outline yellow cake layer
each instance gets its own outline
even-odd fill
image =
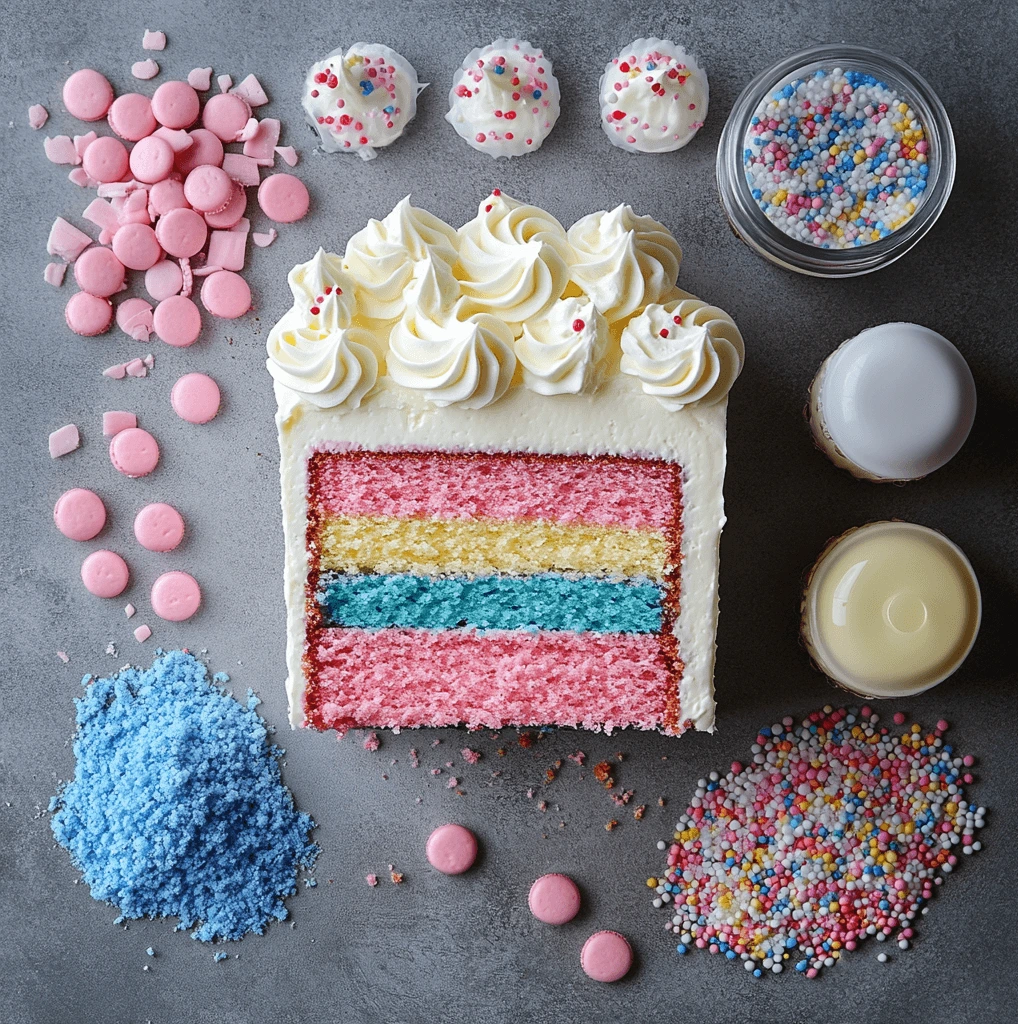
[[[333,518],[323,521],[319,536],[321,569],[346,572],[413,573],[426,575],[459,574],[574,572],[613,577],[644,577],[661,583],[667,566],[669,544],[662,532],[581,524],[562,524],[541,520],[441,520],[358,516]]]

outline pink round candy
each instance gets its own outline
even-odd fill
[[[185,197],[182,182],[173,178],[167,178],[152,185],[149,190],[148,203],[151,213],[158,217],[176,209],[190,207]],[[156,227],[158,237],[158,223]]]
[[[633,957],[632,948],[624,936],[614,931],[604,930],[595,933],[588,938],[581,951],[581,966],[585,973],[595,981],[606,982],[615,982],[624,977],[631,968]]]
[[[114,235],[112,242],[113,251],[118,259],[128,268],[142,271],[147,270],[163,258],[163,252],[155,232],[148,224],[136,223],[129,223],[121,226]]]
[[[145,275],[145,289],[157,302],[179,293],[183,285],[181,266],[173,260],[162,260],[149,269]]]
[[[155,229],[156,237],[162,247],[169,255],[179,258],[188,258],[199,252],[205,244],[208,229],[205,221],[199,213],[189,208],[178,208],[168,212],[159,219]]]
[[[188,133],[192,141],[192,145],[177,153],[175,162],[177,170],[186,175],[200,165],[222,166],[224,155],[223,144],[213,133],[203,128],[195,128]]]
[[[460,874],[468,870],[475,861],[478,847],[476,837],[469,829],[457,824],[446,824],[435,829],[428,838],[426,845],[426,855],[430,864],[440,872],[450,875]]]
[[[129,167],[130,158],[127,149],[120,140],[109,136],[103,136],[94,140],[86,149],[82,157],[82,167],[86,174],[94,180],[101,183],[119,182],[123,179]]]
[[[151,100],[153,114],[160,124],[171,129],[186,129],[197,120],[200,108],[199,98],[195,90],[184,81],[167,81],[157,88]]]
[[[152,312],[152,304],[139,297],[133,297],[124,300],[118,304],[116,311],[116,318],[118,326],[126,333],[132,334],[128,327],[131,320],[138,315]]]
[[[83,121],[91,122],[100,120],[108,111],[113,100],[114,92],[110,83],[102,74],[95,70],[86,68],[73,73],[64,83],[62,96],[66,109],[75,117]]]
[[[247,202],[246,189],[238,183],[234,182],[234,188],[232,197],[225,207],[218,211],[205,213],[204,218],[208,226],[214,229],[227,230],[235,226],[243,216],[246,210]]]
[[[159,460],[159,447],[154,437],[143,429],[135,427],[120,431],[112,439],[110,445],[110,456],[113,466],[121,473],[132,478],[144,477],[155,469]]]
[[[213,96],[206,101],[202,115],[202,123],[205,129],[209,130],[223,142],[233,142],[244,127],[251,115],[251,108],[243,98],[235,94],[226,93]]]
[[[106,509],[100,497],[92,491],[84,488],[73,488],[61,495],[54,506],[54,521],[59,531],[67,538],[77,541],[88,541],[97,536],[102,530],[106,520]]]
[[[101,334],[109,329],[113,318],[113,308],[108,299],[97,296],[82,291],[72,295],[65,308],[65,320],[72,331],[79,335],[89,337]]]
[[[211,212],[221,210],[228,205],[233,195],[233,183],[225,171],[220,168],[209,165],[202,165],[191,171],[184,182],[184,193],[187,200],[196,211]]]
[[[98,550],[86,557],[81,566],[81,578],[87,590],[96,597],[107,598],[117,597],[126,589],[129,579],[129,572],[127,564],[121,556],[109,550]]]
[[[134,532],[137,540],[145,549],[155,552],[167,552],[176,548],[183,538],[185,527],[183,518],[175,508],[165,503],[152,503],[139,510],[134,522]]]
[[[284,223],[292,223],[302,218],[308,211],[310,201],[309,192],[301,180],[290,174],[276,173],[268,176],[261,183],[258,190],[258,202],[265,215],[275,222]]]
[[[215,316],[228,319],[240,317],[251,308],[251,291],[244,278],[235,272],[223,270],[207,276],[201,288],[201,299],[207,310]]]
[[[214,379],[202,373],[190,373],[178,379],[171,390],[171,405],[178,416],[187,422],[198,425],[211,421],[218,414],[221,398],[220,390]]]
[[[138,181],[148,184],[153,184],[166,179],[173,169],[175,153],[167,141],[157,136],[149,136],[137,142],[130,153],[129,164],[132,175]]]
[[[159,302],[154,311],[154,331],[160,339],[171,346],[183,348],[191,345],[197,340],[201,329],[201,317],[197,305],[190,299],[176,294]]]
[[[98,297],[106,298],[120,291],[123,286],[125,278],[125,267],[110,248],[103,246],[93,246],[83,252],[74,264],[74,274],[75,280],[82,291]]]
[[[148,97],[137,93],[127,93],[114,100],[107,113],[107,120],[113,132],[121,138],[135,142],[150,135],[158,126],[151,108],[151,102]]]
[[[560,925],[571,921],[580,910],[581,896],[578,886],[570,877],[559,873],[552,873],[539,877],[533,884],[528,895],[528,904],[532,914],[540,921],[553,925]]]
[[[173,571],[162,574],[154,583],[151,592],[151,603],[153,611],[162,619],[174,622],[183,621],[191,617],[197,610],[201,601],[201,594],[199,586],[195,579],[188,574],[181,571]]]

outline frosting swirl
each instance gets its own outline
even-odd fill
[[[396,383],[419,392],[438,407],[457,405],[466,409],[479,409],[499,399],[510,385],[516,366],[512,332],[501,319],[485,313],[465,315],[462,301],[457,299],[458,285],[445,261],[428,258],[419,265],[418,275],[408,291],[407,312],[390,333],[387,363],[389,374]]]
[[[666,409],[677,410],[695,402],[712,404],[724,398],[741,371],[745,352],[742,336],[731,318],[721,310],[690,297],[666,303],[650,305],[627,325],[621,336],[622,351],[621,371],[639,379],[644,392],[655,397]]]
[[[343,269],[354,278],[359,304],[365,316],[374,319],[394,319],[400,317],[406,307],[403,291],[413,278],[414,263],[433,255],[452,265],[457,260],[458,237],[455,229],[428,211],[412,206],[408,195],[382,220],[371,219],[366,226],[350,238],[342,262]]]
[[[661,302],[676,283],[682,258],[681,248],[666,227],[650,217],[636,215],[630,206],[621,204],[614,209],[585,216],[572,225],[567,235],[572,251],[570,281],[588,295],[610,324],[626,318],[651,303]]]
[[[371,334],[357,327],[325,328],[310,326],[299,309],[294,308],[272,329],[267,340],[267,369],[276,381],[298,393],[309,402],[322,408],[334,408],[344,405],[355,409],[376,381],[378,372],[377,360],[371,349]]]
[[[516,343],[516,354],[523,368],[523,381],[526,386],[537,393],[547,395],[579,393],[593,386],[598,365],[604,357],[608,344],[608,324],[591,301],[571,297],[557,301],[543,317],[530,320],[524,324],[522,336]]]
[[[459,230],[459,263],[457,269],[465,309],[469,312],[483,312],[495,314],[511,325],[517,335],[523,321],[543,315],[562,294],[568,282],[569,243],[563,226],[551,215],[538,207],[522,204],[496,190],[479,208],[477,216]]]
[[[355,308],[355,282],[343,272],[339,257],[319,248],[314,257],[306,263],[295,266],[288,275],[288,282],[294,301],[294,308],[300,311],[306,325],[318,330],[335,330],[350,326]]]

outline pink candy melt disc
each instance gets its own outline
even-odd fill
[[[63,87],[63,99],[68,112],[80,120],[90,122],[100,120],[108,111],[113,100],[114,92],[108,80],[100,73],[91,69],[82,69],[70,75]]]
[[[156,237],[165,252],[177,258],[188,258],[199,252],[205,244],[208,229],[203,217],[193,209],[185,208],[172,209],[159,218],[155,229]]]
[[[176,295],[163,300],[156,306],[153,319],[155,332],[161,340],[170,345],[179,348],[188,347],[197,340],[201,329],[201,316],[198,308],[192,300],[180,295]]]
[[[440,872],[451,875],[461,874],[469,869],[474,863],[477,853],[477,841],[475,835],[468,829],[461,825],[449,823],[439,827],[432,832],[427,841],[426,854],[429,863]]]
[[[179,264],[172,260],[162,260],[147,271],[145,275],[145,288],[149,295],[158,302],[179,293],[183,285],[182,272]]]
[[[233,195],[233,182],[221,168],[210,165],[203,165],[197,167],[189,173],[184,183],[184,195],[194,209],[204,213],[221,210],[228,205]]]
[[[307,189],[301,180],[292,175],[280,173],[270,175],[263,180],[258,190],[258,202],[265,215],[274,221],[281,223],[290,223],[301,219],[308,211],[310,199]]]
[[[54,506],[54,521],[59,531],[71,540],[80,541],[91,540],[101,532],[106,520],[106,509],[101,499],[93,491],[82,488],[73,488],[61,495]]]
[[[132,175],[138,181],[148,184],[154,184],[167,178],[174,166],[175,153],[168,142],[156,136],[149,136],[137,142],[130,153],[129,164]]]
[[[222,164],[224,156],[223,144],[213,133],[204,128],[195,128],[188,133],[192,141],[192,145],[176,154],[176,168],[185,175],[199,166],[205,165],[218,166]]]
[[[224,142],[233,142],[244,128],[251,115],[251,108],[244,99],[235,94],[225,93],[211,97],[206,101],[202,116],[202,125]]]
[[[605,930],[594,933],[588,938],[581,951],[581,966],[585,973],[595,981],[606,982],[616,982],[627,974],[632,964],[633,955],[631,946],[624,936],[616,932]]]
[[[528,905],[533,915],[543,922],[554,925],[560,925],[572,920],[579,911],[581,900],[579,888],[573,880],[564,874],[552,873],[540,877],[533,884],[528,895]]]
[[[157,466],[159,459],[159,447],[154,437],[146,431],[138,427],[122,430],[112,438],[110,446],[110,456],[112,463],[117,470],[128,477],[137,478],[150,474]]]
[[[152,112],[161,125],[173,129],[186,129],[197,120],[200,107],[199,97],[193,88],[184,81],[168,81],[159,86],[152,97]]]
[[[234,272],[225,270],[213,273],[206,278],[201,288],[201,299],[207,310],[217,317],[231,319],[240,317],[251,308],[251,291],[243,277]]]
[[[121,138],[135,142],[151,134],[158,127],[151,108],[151,102],[148,97],[137,93],[129,93],[118,97],[109,108],[107,118],[110,128]]]
[[[109,598],[118,596],[126,589],[129,578],[128,566],[121,556],[109,550],[99,550],[89,555],[83,562],[81,568],[81,578],[87,590],[96,597]]]
[[[154,503],[141,508],[134,521],[134,532],[137,540],[145,549],[156,552],[167,552],[175,549],[180,543],[184,534],[185,526],[183,518],[175,508],[165,503]]]
[[[113,318],[113,308],[108,299],[100,297],[82,291],[72,295],[65,308],[65,320],[72,331],[86,337],[99,335],[108,330]]]
[[[88,176],[98,183],[109,183],[121,181],[128,170],[130,158],[127,150],[121,141],[108,135],[96,139],[86,148],[82,157],[82,167]]]
[[[151,603],[153,611],[164,620],[176,622],[183,621],[191,617],[197,610],[201,601],[201,593],[197,581],[188,574],[180,571],[172,571],[162,574],[154,583],[151,592]]]
[[[219,387],[214,379],[202,373],[190,373],[178,379],[171,390],[171,405],[180,418],[192,424],[205,424],[215,417],[219,409],[221,398]]]
[[[136,223],[127,223],[119,228],[113,238],[112,243],[113,252],[125,267],[135,270],[147,270],[156,264],[164,256],[155,232],[148,224]]]
[[[99,246],[93,246],[85,251],[74,264],[74,277],[82,291],[103,298],[107,298],[121,290],[125,279],[125,267],[110,248]]]

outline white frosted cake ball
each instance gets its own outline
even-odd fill
[[[539,149],[557,121],[560,111],[560,90],[549,59],[527,41],[514,39],[497,39],[488,46],[474,49],[467,55],[455,77],[450,94],[450,110],[445,117],[469,145],[496,158],[521,156]]]
[[[385,45],[359,42],[352,45],[345,54],[338,50],[313,66],[306,77],[303,106],[310,122],[320,137],[322,149],[328,152],[356,152],[362,159],[371,160],[377,155],[377,149],[387,146],[399,138],[416,113],[417,96],[425,86],[419,83],[415,69],[404,57]]]
[[[607,65],[599,85],[602,127],[613,144],[628,151],[642,153],[661,153],[680,149],[688,143],[704,123],[708,107],[708,85],[706,73],[682,47],[668,40],[652,38],[636,40]]]

